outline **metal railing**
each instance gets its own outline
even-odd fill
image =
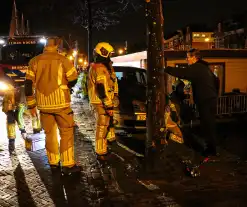
[[[242,114],[247,113],[247,94],[245,95],[236,95],[220,96],[218,99],[217,110],[217,114],[218,116],[225,115]],[[185,100],[185,103],[189,104],[191,107],[195,109],[197,117],[198,116],[199,116],[198,112],[196,109],[196,105],[194,104],[190,104],[188,100]]]
[[[217,111],[217,115],[227,115],[236,114],[247,113],[247,95],[227,95],[229,96],[225,96],[219,97],[218,102]]]

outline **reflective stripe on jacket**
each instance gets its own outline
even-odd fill
[[[89,99],[91,104],[102,104],[108,107],[113,107],[113,99],[115,94],[118,94],[118,88],[116,75],[113,68],[112,69],[111,74],[108,70],[103,64],[99,63],[92,63],[90,69],[89,68],[88,81],[88,91]],[[104,91],[104,95],[103,93],[104,98],[100,97],[102,96],[97,88],[99,85],[103,87]]]
[[[77,71],[69,59],[60,54],[56,51],[56,47],[46,47],[44,51],[41,55],[34,57],[29,63],[29,67],[26,73],[26,80],[31,80],[33,84],[33,95],[27,97],[27,104],[29,108],[31,108],[37,105],[37,108],[42,111],[57,111],[70,106],[70,90],[68,87],[69,82],[75,81],[78,77]]]

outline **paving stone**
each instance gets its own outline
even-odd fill
[[[45,150],[40,150],[33,152],[28,152],[25,150],[24,143],[19,133],[16,142],[16,155],[10,155],[8,151],[8,141],[6,137],[5,120],[4,114],[0,112],[0,131],[3,132],[1,146],[3,150],[0,154],[0,207],[8,206],[45,206],[49,207],[58,206],[132,206],[138,207],[141,206],[180,206],[199,206],[198,203],[209,203],[209,206],[222,206],[227,204],[223,199],[224,196],[228,199],[230,206],[241,206],[242,203],[246,203],[247,176],[247,163],[240,159],[234,154],[230,153],[226,150],[222,149],[223,156],[220,162],[216,162],[206,167],[201,178],[193,179],[186,177],[178,165],[174,151],[169,152],[164,156],[164,160],[157,160],[160,171],[142,178],[143,182],[149,181],[153,186],[157,186],[157,188],[148,189],[137,181],[137,174],[135,170],[136,161],[134,156],[119,152],[118,156],[123,158],[123,161],[115,156],[109,161],[110,168],[100,166],[96,159],[94,151],[95,118],[90,109],[89,104],[78,99],[73,98],[73,103],[72,107],[75,115],[75,119],[78,126],[75,130],[75,146],[76,158],[83,167],[83,171],[79,177],[61,177],[60,173],[52,174],[47,159]],[[31,119],[26,115],[25,120],[27,127],[28,133],[32,133],[31,124]]]

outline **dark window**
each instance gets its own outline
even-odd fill
[[[146,85],[147,84],[147,80],[146,73],[145,71],[136,71],[133,69],[135,71],[123,71],[119,72],[121,71],[116,72],[116,74],[118,81],[120,81],[124,80],[130,84],[135,85],[133,84],[137,84]]]

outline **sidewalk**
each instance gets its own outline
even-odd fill
[[[220,161],[206,165],[202,171],[201,177],[193,179],[185,175],[177,158],[184,153],[178,150],[176,144],[170,144],[164,154],[156,159],[152,172],[139,174],[136,167],[140,162],[138,157],[121,148],[112,154],[108,167],[101,167],[97,161],[93,150],[94,130],[95,121],[93,117],[90,113],[88,104],[78,100],[74,100],[73,108],[77,124],[75,145],[76,149],[76,157],[83,167],[83,170],[80,177],[62,177],[58,174],[52,175],[45,154],[45,150],[41,150],[34,152],[26,152],[23,141],[19,136],[17,140],[17,156],[9,156],[7,145],[6,131],[4,122],[5,118],[1,112],[0,117],[0,131],[3,132],[2,139],[4,151],[0,153],[0,206],[43,206],[47,207],[58,206],[101,206],[112,207],[131,206],[135,207],[176,206],[246,206],[247,200],[246,194],[247,190],[246,175],[247,177],[247,164],[243,159],[246,152],[246,134],[236,133],[236,126],[232,125],[230,131],[225,130],[224,133],[228,133],[228,137],[223,140],[225,149],[220,149],[221,154]],[[120,138],[119,142],[130,148],[135,150],[132,146],[138,145],[134,139],[136,137]],[[131,147],[128,142],[132,138],[134,143]],[[30,130],[30,121],[26,120]],[[234,139],[239,140],[243,140],[241,142],[233,141]],[[139,146],[144,147],[143,143]]]
[[[10,156],[8,150],[8,141],[6,137],[5,120],[5,115],[0,113],[1,118],[0,131],[3,132],[2,137],[3,147],[4,151],[0,152],[0,206],[6,207],[13,206],[43,206],[47,207],[58,206],[114,206],[118,207],[125,206],[149,207],[154,206],[177,206],[175,202],[164,193],[162,192],[155,193],[151,192],[136,180],[136,175],[133,171],[135,163],[135,156],[124,150],[112,154],[109,167],[103,168],[99,166],[94,153],[92,140],[94,139],[94,124],[95,120],[90,115],[88,104],[80,102],[74,102],[73,108],[75,115],[75,119],[79,126],[76,130],[76,138],[75,142],[76,150],[76,157],[83,167],[83,170],[80,177],[61,177],[60,174],[52,174],[50,170],[44,150],[40,150],[35,152],[25,152],[24,143],[19,134],[16,143],[16,156]],[[29,119],[25,119],[28,126],[28,132],[31,132],[31,124]]]
[[[220,157],[210,161],[207,165],[206,163],[201,170],[201,177],[193,178],[186,176],[183,170],[183,166],[180,162],[180,158],[190,153],[188,149],[182,147],[178,144],[170,142],[168,146],[163,153],[158,155],[151,166],[148,172],[144,172],[141,176],[142,181],[145,181],[158,187],[159,189],[152,191],[162,191],[167,193],[174,198],[174,200],[182,206],[214,206],[233,207],[246,206],[247,200],[246,194],[247,192],[247,149],[247,139],[246,123],[225,123],[218,126],[218,136]],[[122,138],[120,143],[130,146],[135,146],[126,138]],[[136,152],[140,153],[144,151],[136,148]],[[139,146],[141,143],[139,140]]]

